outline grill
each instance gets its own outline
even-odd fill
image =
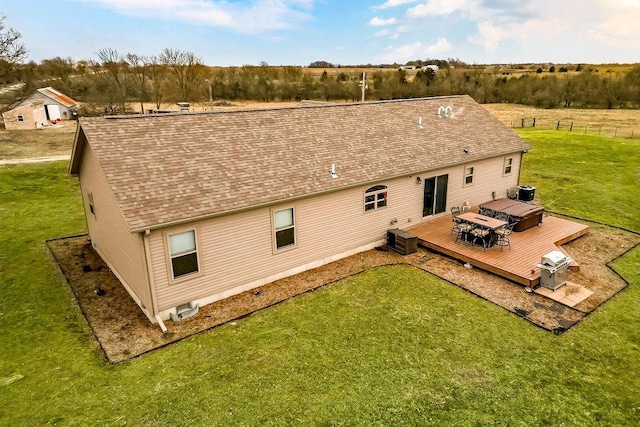
[[[542,256],[540,264],[536,266],[541,269],[540,284],[542,286],[554,290],[554,291],[566,283],[566,276],[569,265],[572,261],[571,258],[560,251],[552,251]]]

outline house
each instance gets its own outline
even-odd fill
[[[76,118],[76,113],[78,105],[76,101],[56,90],[50,87],[46,87],[39,89],[7,112],[3,113],[3,117],[6,130],[12,130],[35,129],[42,127],[46,124],[54,124],[62,120],[67,120]],[[41,107],[45,111],[42,115]]]
[[[467,95],[435,98],[238,111],[92,118],[80,118],[69,168],[70,174],[78,176],[92,245],[151,321],[159,323],[187,307],[207,304],[383,244],[389,228],[405,228],[447,213],[449,208],[467,202],[476,205],[492,197],[501,197],[518,184],[522,155],[531,147]]]
[[[47,125],[47,121],[44,104],[41,102],[34,102],[26,105],[22,105],[14,108],[2,114],[2,115],[6,130],[16,130],[39,129]]]

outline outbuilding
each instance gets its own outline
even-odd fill
[[[77,114],[78,103],[74,100],[66,95],[50,87],[38,88],[34,93],[3,114],[4,123],[7,130],[37,129],[47,125],[54,125],[59,122],[65,120],[75,119]]]
[[[388,229],[401,229],[448,213],[449,206],[480,203],[492,197],[505,197],[507,189],[517,185],[523,153],[531,147],[467,95],[348,104],[329,104],[293,108],[157,115],[80,118],[68,172],[78,176],[92,245],[152,322],[160,322],[188,307],[207,304],[265,284],[384,244]]]

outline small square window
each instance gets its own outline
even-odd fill
[[[474,167],[466,167],[465,170],[465,185],[469,185],[473,183],[474,173]]]
[[[505,158],[504,165],[504,170],[503,174],[506,175],[507,175],[511,174],[512,170],[513,158]]]

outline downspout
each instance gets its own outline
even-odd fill
[[[151,264],[151,260],[150,247],[148,237],[150,234],[150,230],[148,229],[141,233],[142,234],[144,250],[145,254],[147,282],[148,282],[152,305],[151,309],[155,319],[162,330],[163,334],[167,334],[168,330],[165,325],[160,316],[157,312],[157,305],[155,295],[155,286]]]
[[[521,153],[519,169],[518,170],[518,174],[517,185],[520,185],[520,181],[521,177],[522,168],[524,156],[528,151],[529,150],[523,150]]]

